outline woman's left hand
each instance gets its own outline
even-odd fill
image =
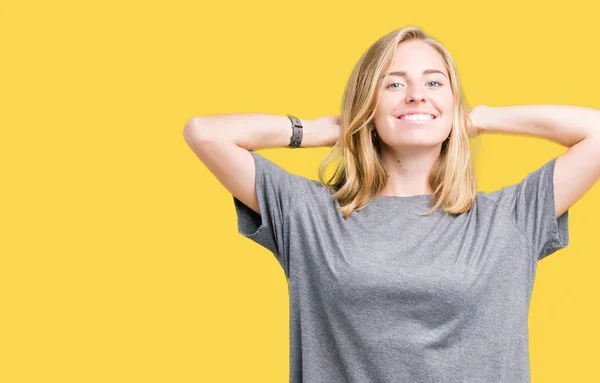
[[[482,117],[486,112],[488,108],[486,105],[478,105],[468,110],[469,127],[468,128],[469,134],[469,138],[473,138],[483,133],[483,127],[482,123],[483,119]]]

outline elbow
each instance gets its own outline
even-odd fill
[[[206,130],[202,124],[201,117],[191,117],[187,122],[183,130],[183,136],[185,141],[189,144],[201,142],[207,139]]]

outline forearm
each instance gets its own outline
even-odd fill
[[[546,138],[567,147],[571,146],[592,135],[600,135],[600,110],[578,106],[560,105],[518,105],[514,106],[487,107],[485,112],[480,117],[481,121],[477,122],[483,133],[490,133],[497,132],[528,135]]]
[[[284,115],[258,114],[227,114],[192,117],[184,129],[193,131],[193,135],[199,140],[225,140],[232,141],[239,146],[253,151],[267,148],[288,147],[293,130],[290,119]],[[300,119],[302,123],[302,137],[300,148],[330,146],[335,142],[335,131],[332,127],[321,121],[314,120]],[[189,131],[186,136],[191,136]]]

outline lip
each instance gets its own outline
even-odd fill
[[[436,120],[439,117],[431,113],[406,113],[395,118],[400,122],[398,123],[409,125],[426,125],[431,123]],[[409,115],[410,114],[429,114],[433,116],[433,118],[431,119],[423,120],[403,119],[399,117],[406,115]]]
[[[395,116],[395,118],[403,120],[401,117],[409,115],[422,114],[427,114],[433,116],[433,119],[436,119],[438,116],[436,114],[428,112],[407,112],[409,113],[404,113],[400,115]]]
[[[403,119],[399,119],[398,117],[397,121],[398,120],[400,124],[415,125],[424,125],[432,123],[436,118],[425,120],[417,120]]]

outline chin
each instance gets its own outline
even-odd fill
[[[415,140],[402,140],[404,141],[389,144],[387,145],[393,148],[400,151],[404,149],[411,148],[420,148],[424,149],[441,148],[443,141],[437,141]]]
[[[440,144],[444,142],[449,133],[441,135],[437,133],[432,135],[431,131],[424,130],[420,131],[410,131],[398,132],[401,137],[396,137],[396,144],[413,144],[434,145]]]

